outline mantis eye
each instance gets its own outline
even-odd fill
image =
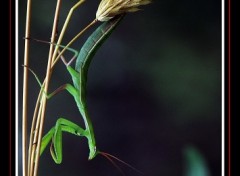
[[[75,133],[77,136],[81,136],[81,133],[80,132],[76,130]]]

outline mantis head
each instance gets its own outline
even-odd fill
[[[90,145],[89,146],[90,151],[89,155],[88,160],[93,160],[91,159],[95,158],[98,153],[98,149],[97,151],[96,146]]]

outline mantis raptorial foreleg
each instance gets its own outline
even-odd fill
[[[52,142],[50,150],[52,157],[55,162],[55,163],[60,164],[62,161],[62,132],[67,132],[73,134],[77,136],[84,136],[85,131],[80,127],[74,123],[70,121],[63,118],[59,118],[57,121],[55,126],[42,138],[40,154],[44,151],[46,147],[50,142],[50,141]]]

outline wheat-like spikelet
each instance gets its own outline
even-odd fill
[[[107,21],[117,15],[129,12],[134,12],[139,10],[139,6],[148,4],[152,1],[150,0],[102,0],[98,8],[96,15],[96,19],[99,21]]]

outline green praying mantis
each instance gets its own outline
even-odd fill
[[[46,95],[48,99],[57,93],[62,90],[67,90],[73,97],[79,110],[84,122],[85,128],[83,128],[76,124],[62,117],[58,119],[55,126],[51,128],[49,132],[42,138],[41,145],[40,154],[42,154],[46,148],[51,141],[50,152],[53,159],[59,165],[62,161],[62,132],[67,132],[75,135],[81,137],[85,137],[88,141],[89,155],[88,159],[91,160],[99,154],[103,155],[106,158],[121,172],[120,168],[114,163],[113,158],[120,162],[126,165],[136,171],[142,173],[127,163],[112,155],[98,150],[95,139],[93,126],[90,118],[88,112],[86,102],[86,89],[88,68],[93,57],[97,51],[104,42],[110,35],[125,15],[120,15],[102,24],[95,30],[82,47],[77,57],[76,62],[75,69],[68,64],[65,65],[67,69],[72,78],[73,84],[65,84],[60,87],[50,94]],[[35,73],[33,73],[40,84],[41,84],[37,77]],[[68,48],[67,49],[72,51],[74,49]],[[57,45],[60,47],[64,47],[65,46]]]
[[[101,45],[107,38],[121,20],[122,16],[114,19],[108,22],[104,23],[97,28],[95,32],[90,36],[81,49],[76,61],[75,69],[67,65],[67,69],[71,76],[72,77],[73,85],[69,84],[65,84],[49,95],[48,98],[52,97],[55,94],[61,90],[65,89],[72,95],[74,99],[85,124],[85,129],[74,123],[64,118],[59,118],[56,123],[55,127],[54,127],[42,138],[41,147],[40,153],[42,154],[44,150],[52,139],[52,144],[50,150],[53,160],[59,165],[62,161],[62,132],[67,132],[75,135],[80,136],[86,137],[88,141],[89,153],[89,160],[93,159],[99,152],[96,146],[96,142],[94,134],[93,126],[90,118],[88,112],[86,104],[86,92],[87,74],[90,63],[93,57],[97,50]]]

